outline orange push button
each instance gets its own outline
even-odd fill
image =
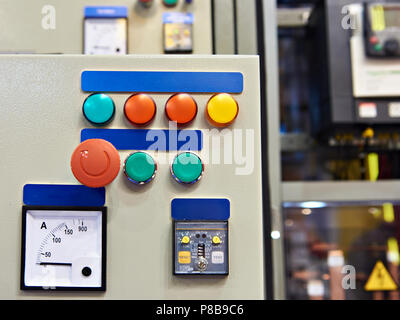
[[[145,94],[136,94],[129,97],[125,103],[124,109],[124,113],[126,117],[132,124],[140,126],[146,125],[154,119],[156,112],[156,105],[153,99],[149,96]]]
[[[223,93],[214,95],[208,102],[206,109],[206,116],[209,122],[213,125],[219,127],[225,127],[231,124],[236,118],[238,114],[239,110],[238,104],[234,98],[230,95],[226,93]]]
[[[189,94],[179,93],[181,94],[176,94],[169,98],[167,102],[165,107],[165,111],[167,116],[170,121],[175,121],[179,125],[183,126],[189,124],[196,117],[197,111],[197,105],[193,98]]]
[[[106,186],[114,180],[118,174],[120,169],[120,157],[118,152],[112,144],[107,141],[100,139],[90,139],[81,143],[74,151],[71,158],[71,169],[76,179],[81,183],[89,187],[97,188]]]

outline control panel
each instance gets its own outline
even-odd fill
[[[332,128],[338,124],[348,125],[355,124],[360,124],[359,128],[352,128],[350,132],[361,131],[363,125],[382,124],[388,125],[398,123],[400,119],[399,105],[400,99],[400,91],[397,84],[400,80],[400,57],[391,53],[390,39],[396,39],[399,35],[399,29],[396,25],[398,18],[398,1],[394,0],[378,1],[364,1],[368,4],[358,3],[352,3],[345,6],[337,1],[333,0],[323,0],[315,7],[310,18],[310,27],[315,31],[311,37],[309,55],[311,70],[311,86],[320,93],[311,108],[323,108],[313,123],[314,133],[325,131],[328,135],[332,134]],[[343,19],[345,13],[348,15]]]
[[[396,26],[400,11],[397,3],[378,3],[374,2],[367,5],[359,4],[352,4],[347,7],[354,25],[350,32],[346,30],[336,30],[330,37],[332,52],[330,52],[331,66],[335,64],[336,68],[330,68],[330,86],[332,101],[333,122],[369,124],[394,124],[400,121],[399,105],[400,101],[400,90],[396,84],[400,79],[400,58],[397,52],[397,42],[400,35],[400,28]],[[332,26],[338,18],[338,8],[332,1],[330,6],[333,18],[329,18]]]
[[[389,122],[398,121],[398,115],[389,112],[389,104],[398,102],[396,98],[400,97],[400,91],[396,85],[399,79],[400,61],[393,47],[392,42],[397,42],[396,38],[400,36],[400,29],[394,25],[397,20],[396,16],[400,11],[398,6],[393,4],[374,4],[366,5],[354,4],[349,7],[353,18],[357,23],[356,28],[352,30],[352,34],[349,40],[350,44],[351,66],[353,85],[353,97],[360,100],[356,102],[356,115],[360,120],[369,121]],[[379,103],[384,104],[383,108],[378,106]]]
[[[163,15],[164,33],[164,53],[191,53],[193,49],[192,29],[193,21],[193,15],[190,13],[166,13]]]
[[[228,221],[197,222],[191,221],[175,221],[174,226],[174,274],[179,275],[197,274],[200,275],[228,275],[229,271],[228,242]]]
[[[212,19],[211,0],[103,0],[98,2],[89,0],[76,0],[72,2],[68,2],[61,0],[54,0],[49,3],[43,0],[32,1],[16,0],[0,0],[0,6],[2,10],[0,22],[0,53],[38,53],[50,54],[54,53],[75,54],[148,54],[179,53],[212,54]]]
[[[367,54],[372,57],[379,57],[383,58],[398,57],[400,56],[400,5],[392,3],[373,3],[371,4],[366,4],[364,12],[365,19],[366,49]]]
[[[0,276],[0,298],[43,298],[158,299],[259,299],[264,298],[263,236],[262,215],[259,62],[256,56],[120,56],[116,57],[59,55],[1,55],[0,60],[0,92],[4,113],[0,120],[2,158],[0,190],[7,201],[0,202],[0,241],[3,254],[10,258],[2,261]]]

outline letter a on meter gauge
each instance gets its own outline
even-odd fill
[[[68,207],[64,208],[38,207],[23,207],[22,242],[22,248],[21,289],[26,290],[32,289],[79,290],[94,290],[105,291],[105,273],[106,207],[90,208],[84,208]]]

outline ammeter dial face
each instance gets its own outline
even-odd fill
[[[82,208],[70,207],[66,208],[52,207],[23,207],[22,238],[22,250],[21,289],[26,290],[32,289],[81,290],[105,290],[106,207],[94,208]]]
[[[84,54],[95,55],[103,54],[120,55],[127,54],[127,19],[123,18],[114,19],[90,18],[86,18],[84,25]]]

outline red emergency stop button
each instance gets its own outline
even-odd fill
[[[175,121],[178,125],[183,126],[189,124],[196,117],[197,113],[197,105],[193,98],[188,94],[182,93],[172,95],[167,102],[165,107],[165,111],[167,116],[170,121]]]
[[[102,139],[90,139],[81,143],[74,151],[71,158],[71,169],[76,179],[81,183],[89,187],[97,188],[106,186],[114,180],[118,174],[120,169],[120,157],[118,152],[112,144]]]

